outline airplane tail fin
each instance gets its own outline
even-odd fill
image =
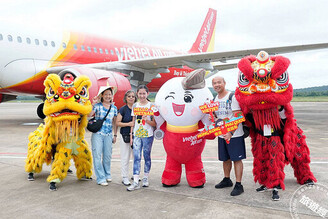
[[[213,9],[210,8],[208,12],[204,22],[198,35],[192,47],[189,51],[189,53],[200,53],[205,52],[214,51],[215,31],[216,21],[217,11]]]

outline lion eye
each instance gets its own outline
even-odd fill
[[[240,71],[239,73],[238,80],[238,84],[241,86],[247,86],[250,82],[249,81],[244,74]]]
[[[55,95],[55,94],[54,90],[50,87],[49,91],[48,92],[48,96],[51,97]]]
[[[285,72],[281,75],[279,76],[281,77],[277,78],[277,84],[282,85],[284,85],[288,83],[289,79],[288,72],[287,71]]]
[[[85,97],[85,99],[88,95],[86,87],[83,87],[79,94],[81,97]]]

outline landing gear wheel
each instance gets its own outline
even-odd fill
[[[37,108],[37,115],[40,117],[38,118],[44,119],[46,117],[43,112],[44,103],[41,103]]]

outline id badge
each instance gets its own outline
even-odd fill
[[[264,137],[265,136],[271,136],[271,125],[264,125],[263,130]]]

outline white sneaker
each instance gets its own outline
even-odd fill
[[[106,182],[102,182],[104,183],[100,183],[99,185],[104,186],[108,186],[108,183]]]
[[[143,178],[142,183],[143,181],[143,187],[148,187],[149,185],[149,183],[148,178]]]
[[[132,185],[131,184],[128,178],[126,177],[124,177],[122,181],[122,183],[126,186]]]
[[[133,182],[133,184],[128,187],[127,190],[127,191],[131,191],[135,190],[140,189],[140,184],[135,182]]]
[[[105,180],[108,182],[112,182],[112,180],[113,179],[109,178]]]

